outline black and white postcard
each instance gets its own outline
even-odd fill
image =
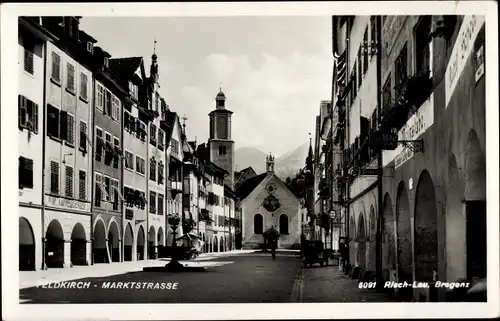
[[[498,155],[498,78],[497,3],[488,1],[403,2],[183,3],[2,4],[2,264],[5,319],[73,318],[200,319],[431,317],[498,317],[499,280]]]

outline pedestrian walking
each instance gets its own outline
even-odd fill
[[[275,260],[276,256],[277,240],[272,240],[271,243],[271,251],[273,260]]]

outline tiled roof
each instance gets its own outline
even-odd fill
[[[247,197],[264,179],[267,175],[267,173],[263,173],[261,174],[256,176],[248,179],[241,184],[236,191],[236,195],[239,199],[243,199]]]
[[[141,57],[128,57],[124,58],[114,58],[109,60],[109,64],[110,68],[117,77],[121,80],[127,80],[131,78],[140,66],[143,58]]]
[[[165,130],[166,141],[170,141],[173,131],[175,121],[176,117],[176,113],[169,110],[166,110],[165,115],[165,122],[166,128],[162,128]]]

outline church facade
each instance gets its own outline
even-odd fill
[[[300,202],[288,188],[283,181],[276,176],[274,172],[274,158],[271,154],[266,157],[266,172],[248,179],[241,184],[236,191],[236,195],[240,200],[242,219],[242,245],[243,249],[249,249],[260,248],[265,242],[264,235],[269,229],[273,228],[279,232],[280,236],[278,240],[278,249],[287,249],[300,247],[301,220],[300,209],[301,207]]]

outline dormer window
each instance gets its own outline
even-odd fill
[[[92,54],[93,54],[93,43],[89,41],[88,43],[87,41],[87,51]]]
[[[106,57],[104,59],[104,66],[105,68],[109,68],[109,59],[110,58]]]
[[[132,82],[129,82],[129,90],[132,97],[138,99],[138,86]]]

